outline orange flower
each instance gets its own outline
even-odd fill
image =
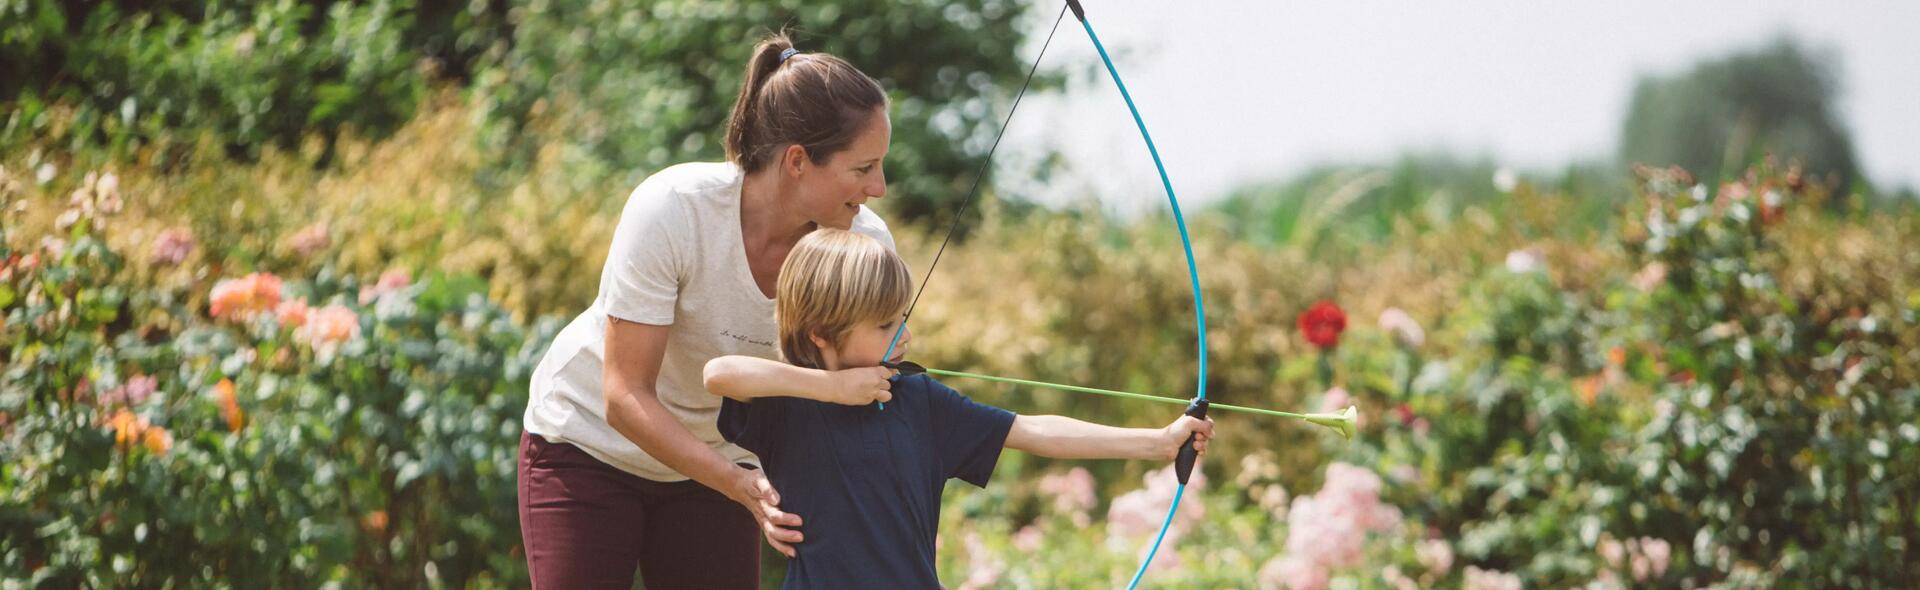
[[[1583,404],[1588,405],[1592,405],[1596,400],[1602,381],[1599,375],[1585,377],[1577,380],[1576,384],[1579,396]]]
[[[122,408],[113,414],[108,420],[108,426],[114,430],[116,445],[123,449],[131,449],[136,445],[141,445],[154,454],[166,454],[170,449],[173,442],[172,436],[165,428],[151,425],[147,420],[138,416],[126,409]]]
[[[236,388],[230,379],[222,379],[215,387],[215,393],[221,408],[221,412],[227,423],[231,432],[238,432],[245,425],[245,414],[238,404]]]
[[[260,313],[272,311],[280,302],[282,281],[276,276],[266,273],[253,273],[239,279],[223,280],[216,284],[211,293],[210,316],[245,321]]]
[[[130,411],[123,408],[114,413],[108,420],[108,425],[115,431],[115,443],[123,448],[129,447],[141,437],[148,423],[143,419],[138,417]]]
[[[173,438],[168,430],[162,427],[154,426],[144,432],[143,442],[145,447],[151,452],[157,455],[164,455],[169,451],[173,443]]]

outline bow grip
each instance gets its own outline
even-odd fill
[[[1197,452],[1194,445],[1198,434],[1191,432],[1176,455],[1175,464],[1178,482],[1183,486],[1188,483],[1197,459]],[[1210,403],[1206,399],[1195,398],[1188,406],[1185,415],[1204,420]]]

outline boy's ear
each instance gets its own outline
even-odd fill
[[[808,331],[807,335],[811,343],[824,354],[826,352],[835,350],[831,343],[817,331]]]

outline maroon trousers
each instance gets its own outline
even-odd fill
[[[703,589],[749,589],[759,587],[760,536],[756,522],[746,508],[696,481],[654,482],[620,470],[598,460],[571,444],[557,443],[523,432],[518,461],[518,509],[534,589],[632,589],[637,566],[648,590]]]

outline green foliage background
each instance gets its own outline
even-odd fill
[[[1016,50],[1047,11],[1009,2],[125,2],[0,1],[0,442],[0,587],[525,587],[512,475],[528,375],[561,324],[589,303],[621,199],[640,177],[672,161],[718,158],[716,136],[751,41],[768,27],[792,26],[805,49],[837,52],[879,77],[894,95],[893,195],[882,203],[911,266],[923,269],[939,239],[914,224],[960,196],[1023,69]],[[1315,410],[1337,385],[1360,407],[1364,424],[1351,443],[1309,426],[1228,415],[1191,503],[1205,509],[1148,580],[1176,587],[1279,587],[1290,522],[1284,498],[1311,495],[1334,460],[1383,475],[1382,499],[1405,516],[1393,529],[1366,533],[1364,560],[1330,572],[1342,588],[1455,587],[1490,569],[1540,587],[1902,587],[1920,574],[1920,409],[1920,214],[1856,180],[1845,131],[1832,124],[1826,66],[1791,46],[1771,46],[1640,87],[1622,153],[1651,167],[1592,163],[1495,182],[1498,165],[1447,154],[1415,155],[1383,166],[1328,166],[1191,213],[1213,337],[1209,391],[1232,404]],[[989,198],[915,316],[927,365],[1177,395],[1192,387],[1192,312],[1169,218],[1116,219],[1094,209],[1044,210]],[[1148,540],[1122,531],[1109,511],[1153,464],[1054,462],[1009,453],[989,490],[950,490],[942,517],[941,575],[951,586],[1094,587],[1123,584]],[[348,309],[359,334],[335,352],[271,315],[238,322],[209,313],[214,285],[257,271],[284,278],[283,296]],[[1056,413],[1136,427],[1164,424],[1167,409],[955,381],[976,398],[1025,413]],[[1294,317],[1317,300],[1336,301],[1351,318],[1339,348],[1321,353],[1296,335]],[[1657,574],[1606,557],[1606,548],[1626,539],[1669,542],[1673,554]],[[1099,494],[1091,507],[1063,507],[1043,479],[1085,465]],[[1373,320],[1394,307],[1419,321],[1426,337],[1411,343]],[[1702,138],[1658,136],[1674,120],[1720,125]],[[143,401],[112,399],[138,377],[158,387]],[[384,297],[359,296],[390,272],[406,280]],[[193,248],[163,262],[156,247],[184,234]],[[1441,566],[1420,553],[1438,542],[1458,557]]]

